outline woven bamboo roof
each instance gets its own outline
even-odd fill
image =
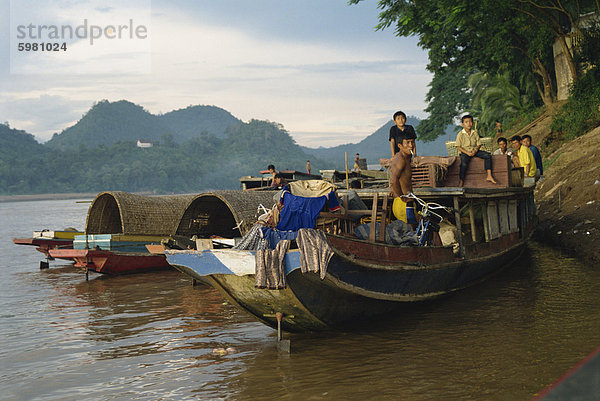
[[[216,191],[199,194],[187,206],[176,232],[177,235],[190,236],[195,234],[201,237],[215,235],[230,238],[242,236],[250,229],[257,219],[257,210],[260,203],[269,210],[273,205],[273,191],[252,191],[231,190],[227,191]]]
[[[198,195],[143,196],[119,191],[111,191],[98,194],[87,211],[86,234],[115,234],[138,235],[173,235],[176,231],[186,207]]]

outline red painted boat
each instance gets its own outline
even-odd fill
[[[51,238],[35,237],[33,238],[13,238],[12,242],[18,245],[23,245],[36,246],[36,250],[44,254],[47,258],[51,258],[48,250],[59,248],[73,248],[73,239],[61,239]]]
[[[119,252],[96,249],[52,249],[48,251],[52,257],[61,259],[74,260],[76,266],[100,273],[113,275],[128,274],[159,270],[170,268],[164,255],[132,252]]]

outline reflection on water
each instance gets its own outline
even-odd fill
[[[291,335],[292,355],[277,353],[274,331],[233,308],[213,289],[203,286],[192,287],[190,281],[175,270],[119,277],[91,276],[88,283],[80,270],[62,262],[54,262],[49,270],[38,270],[39,255],[32,249],[9,244],[10,237],[27,235],[36,228],[37,216],[29,214],[33,202],[8,204],[0,204],[0,218],[11,223],[0,228],[0,251],[5,255],[0,272],[0,334],[5,341],[0,350],[2,399],[28,400],[133,399],[338,400],[342,399],[405,400],[487,400],[528,399],[600,344],[600,271],[594,266],[587,266],[535,243],[528,254],[515,264],[478,286],[437,301],[413,307],[352,332]],[[39,211],[56,209],[57,227],[61,208],[85,219],[85,209],[64,200],[35,206]],[[234,347],[235,353],[216,357],[211,351],[218,347]]]

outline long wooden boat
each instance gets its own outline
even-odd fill
[[[112,275],[116,275],[138,273],[171,268],[164,255],[160,255],[140,252],[122,252],[99,249],[52,249],[48,251],[52,257],[60,259],[73,260],[76,266],[100,273]]]
[[[383,244],[383,229],[380,236],[376,231],[375,220],[384,221],[389,212],[387,199],[388,189],[364,189],[357,192],[366,203],[371,203],[370,210],[350,211],[344,197],[345,214],[320,213],[329,219],[328,224],[318,228],[325,231],[334,254],[328,265],[324,279],[313,273],[302,274],[300,267],[300,250],[290,249],[285,257],[286,288],[279,290],[255,289],[255,251],[216,249],[176,251],[166,250],[167,261],[177,269],[195,279],[208,282],[217,289],[231,302],[269,326],[277,327],[277,315],[283,315],[282,327],[289,331],[323,330],[362,322],[367,319],[405,307],[413,302],[430,300],[476,284],[510,263],[520,256],[536,222],[533,187],[505,187],[499,188],[417,188],[414,193],[423,199],[451,207],[458,234],[458,252],[451,246],[408,246]],[[366,241],[352,236],[352,226],[349,222],[353,212],[371,217],[371,237]]]
[[[271,173],[267,170],[260,170],[261,176],[258,177],[254,176],[245,176],[240,178],[240,182],[243,190],[270,189],[272,178]],[[322,179],[321,175],[309,174],[304,172],[293,170],[282,170],[278,172],[289,182],[300,180],[309,180]]]

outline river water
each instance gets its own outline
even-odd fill
[[[600,344],[600,267],[586,265],[534,242],[520,261],[480,285],[381,321],[352,332],[286,335],[292,343],[292,354],[278,353],[276,346],[276,332],[225,302],[215,290],[204,286],[191,286],[190,280],[175,270],[110,278],[91,273],[87,282],[84,273],[65,262],[53,261],[49,270],[38,269],[43,256],[32,247],[13,245],[11,238],[31,236],[33,230],[73,227],[83,229],[89,204],[63,200],[0,203],[0,369],[0,400],[273,400],[528,400]],[[234,348],[227,356],[212,355],[214,348]]]

